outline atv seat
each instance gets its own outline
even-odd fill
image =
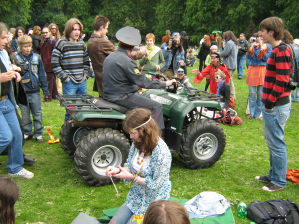
[[[105,100],[101,97],[95,97],[90,99],[90,102],[97,106],[99,108],[110,108],[119,112],[125,114],[129,109],[119,105]]]

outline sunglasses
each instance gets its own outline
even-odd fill
[[[221,79],[221,76],[215,76],[215,79]]]
[[[42,32],[42,34],[48,34],[48,32]]]
[[[58,28],[53,28],[53,27],[50,29],[56,29]]]

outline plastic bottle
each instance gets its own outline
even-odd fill
[[[247,208],[246,204],[242,201],[238,204],[237,211],[237,216],[240,218],[245,219],[247,216]]]

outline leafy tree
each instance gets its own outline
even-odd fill
[[[255,32],[255,28],[256,30],[255,25],[256,24],[254,24],[252,19],[250,19],[250,24],[246,29],[246,31],[247,35],[251,37]]]
[[[299,6],[298,2],[291,0],[277,0],[277,6],[283,8],[283,10],[280,14],[281,18],[283,18],[285,26],[286,29],[292,34],[294,38],[297,37],[299,37],[299,29],[298,31],[299,23]]]
[[[151,30],[155,20],[154,15],[155,12],[153,8],[156,4],[157,0],[148,1],[146,0],[132,0],[125,3],[121,0],[116,0],[112,1],[108,0],[102,0],[102,9],[100,10],[100,14],[107,17],[110,20],[109,31],[108,35],[114,33],[119,29],[124,26],[132,26],[140,30],[141,34],[145,35],[146,34],[153,31]]]
[[[165,30],[169,30],[172,32],[179,32],[183,30],[186,30],[184,25],[182,27],[183,21],[183,15],[185,11],[185,1],[181,0],[160,0],[160,1],[155,8],[154,6],[155,12],[155,20],[156,22],[152,29],[154,30],[156,35],[161,37],[162,38],[165,34]]]
[[[0,8],[1,20],[6,23],[8,27],[14,27],[21,26],[25,27],[28,23],[29,25],[29,20],[31,16],[31,4],[32,0],[1,0],[0,3]]]

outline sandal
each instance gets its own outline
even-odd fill
[[[248,119],[252,119],[251,115],[249,113],[247,116]]]
[[[263,119],[260,115],[257,119],[259,120],[263,120]]]

